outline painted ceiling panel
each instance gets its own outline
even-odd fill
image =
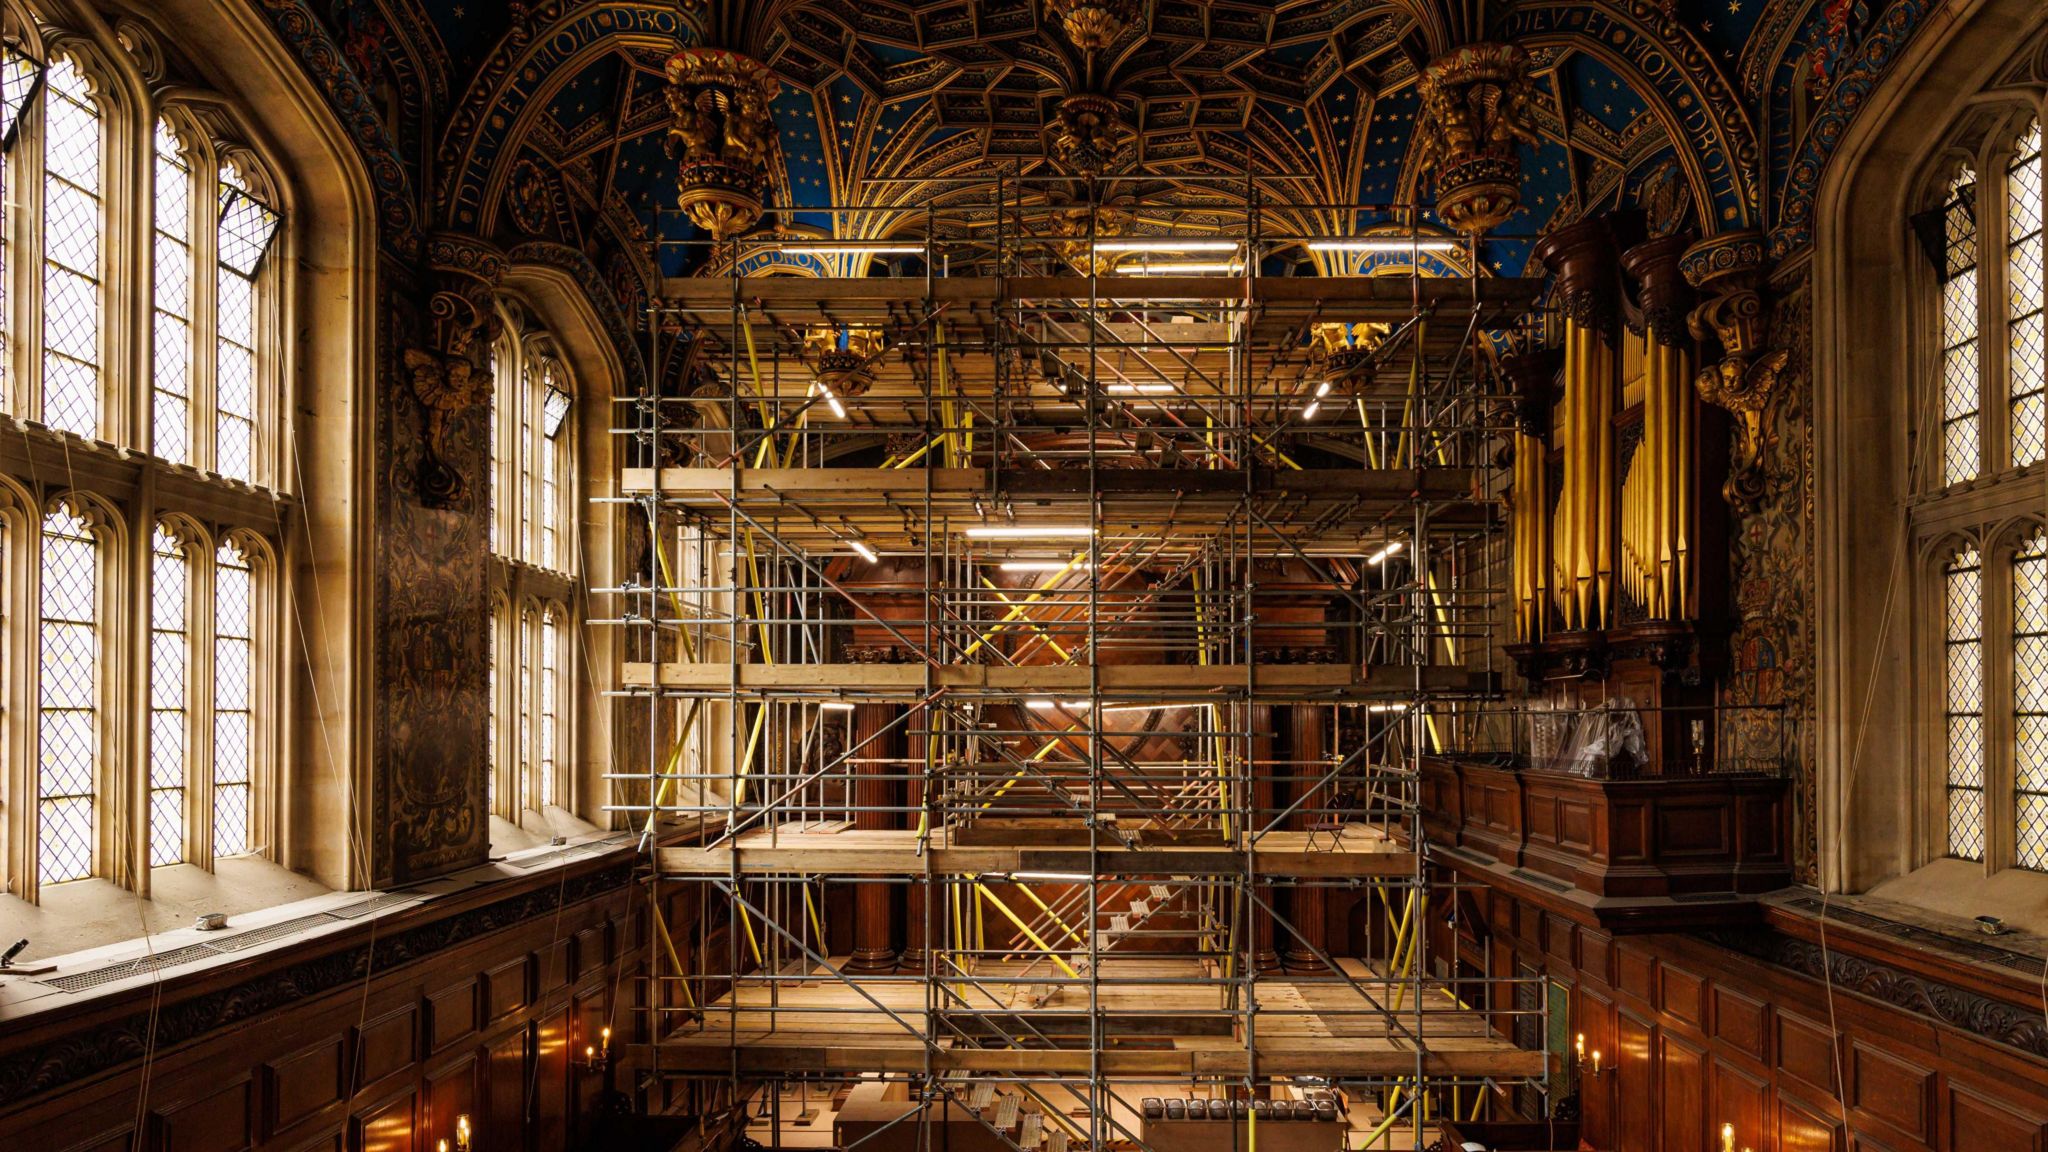
[[[1092,58],[1077,49],[1043,0],[309,0],[391,124],[393,140],[427,137],[399,161],[421,194],[417,213],[431,227],[484,228],[506,246],[530,239],[631,250],[648,239],[696,235],[676,211],[676,161],[666,150],[662,61],[684,43],[708,43],[763,60],[778,76],[767,225],[854,236],[902,224],[892,208],[969,197],[961,180],[1046,171],[1047,126],[1068,94],[1099,91],[1116,99],[1131,134],[1130,162],[1159,178],[1119,189],[1160,205],[1242,195],[1188,177],[1254,170],[1310,176],[1320,201],[1378,205],[1433,193],[1416,164],[1417,78],[1459,13],[1486,12],[1491,34],[1515,37],[1530,49],[1538,74],[1537,142],[1522,147],[1522,204],[1481,255],[1488,270],[1521,272],[1533,236],[1584,211],[1642,205],[1696,231],[1775,222],[1813,175],[1788,176],[1885,5],[1872,0],[1144,0],[1122,38]],[[1303,224],[1346,234],[1400,219],[1381,211],[1327,212]],[[426,77],[436,108],[403,107],[397,94],[407,76]],[[695,266],[688,251],[663,252],[669,272]],[[870,211],[827,213],[831,203],[869,205]],[[1926,0],[1889,0],[1917,15]]]

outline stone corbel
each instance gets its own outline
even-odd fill
[[[1776,436],[1771,414],[1790,355],[1786,350],[1770,348],[1770,311],[1761,291],[1765,270],[1765,250],[1762,235],[1750,229],[1713,236],[1690,247],[1680,261],[1686,280],[1706,298],[1688,317],[1689,332],[1704,345],[1719,345],[1720,359],[1704,364],[1694,379],[1701,399],[1731,412],[1737,419],[1738,439],[1723,494],[1733,508],[1752,510],[1770,488],[1770,475],[1763,457]]]
[[[451,418],[486,400],[492,385],[491,347],[499,329],[492,297],[503,275],[504,258],[496,248],[466,236],[441,234],[429,241],[429,293],[423,337],[402,351],[403,369],[422,416],[422,443],[417,477],[420,499],[429,507],[446,508],[460,501],[467,492],[467,479],[448,460],[446,437]]]

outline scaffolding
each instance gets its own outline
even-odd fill
[[[1363,213],[1379,205],[1157,207],[1115,238],[1048,189],[1009,176],[990,181],[974,214],[927,217],[916,243],[809,243],[806,276],[742,276],[765,252],[805,246],[789,236],[727,242],[715,254],[729,274],[671,279],[649,310],[650,363],[687,363],[680,385],[618,400],[620,580],[593,592],[593,622],[621,629],[626,660],[615,709],[645,762],[612,773],[612,812],[645,832],[656,933],[642,1072],[690,1088],[709,1129],[780,1145],[832,1110],[842,1146],[932,1148],[931,1125],[961,1124],[1020,1151],[1158,1147],[1173,1123],[1220,1122],[1232,1146],[1255,1147],[1261,1123],[1322,1124],[1344,1148],[1424,1147],[1435,1115],[1477,1113],[1490,1093],[1549,1084],[1554,1059],[1510,1037],[1547,1034],[1548,997],[1430,954],[1431,925],[1459,915],[1455,894],[1429,876],[1419,802],[1420,761],[1500,695],[1493,621],[1504,564],[1500,451],[1514,418],[1488,343],[1526,321],[1539,287],[1513,278],[1421,274],[1443,237],[1379,231],[1373,251],[1407,251],[1401,275],[1262,276],[1261,261],[1306,209]],[[848,1084],[884,1102],[878,1124],[852,1125]],[[1463,242],[1436,265],[1477,264]]]

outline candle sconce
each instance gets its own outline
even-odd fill
[[[1586,1047],[1584,1033],[1576,1034],[1574,1045],[1578,1071],[1581,1076],[1600,1077],[1612,1071],[1611,1065],[1603,1065],[1602,1053],[1598,1049],[1594,1049],[1589,1053]]]
[[[454,1139],[452,1147],[453,1152],[472,1152],[473,1129],[469,1115],[465,1113],[457,1116]],[[437,1152],[451,1152],[451,1144],[449,1139],[444,1138],[437,1141]]]
[[[1736,1139],[1734,1126],[1730,1123],[1724,1123],[1720,1128],[1721,1152],[1736,1152]],[[1740,1152],[1752,1152],[1746,1144]]]
[[[585,1057],[585,1065],[588,1071],[594,1074],[605,1074],[611,1066],[610,1043],[612,1031],[608,1025],[602,1028],[598,1044],[586,1046]]]

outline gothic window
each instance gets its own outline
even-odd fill
[[[558,652],[559,614],[551,607],[544,611],[540,619],[538,640],[540,651],[538,716],[539,720],[538,744],[537,791],[532,807],[557,803],[557,724],[560,684],[560,666]]]
[[[156,866],[177,863],[186,859],[188,691],[190,651],[188,566],[183,543],[167,527],[159,525],[153,534],[151,584],[149,812],[150,864]]]
[[[1925,856],[1944,855],[1981,864],[1988,874],[2016,866],[2048,871],[2048,766],[2043,765],[2041,630],[2039,529],[2040,479],[2030,471],[2043,457],[2042,407],[2048,364],[2048,171],[2041,120],[2030,111],[1986,115],[1928,196],[1929,211],[1914,221],[1932,257],[1934,287],[1927,369],[1936,385],[1924,400],[1925,426],[1938,429],[1910,459],[1916,493],[1906,506],[1908,541],[1932,562],[1919,571],[1928,614],[1915,667],[1930,687],[1927,787]]]
[[[2015,864],[2028,869],[2048,870],[2048,531],[2038,527],[2018,545],[2012,560],[2012,658],[2015,802]]]
[[[9,671],[22,728],[9,745],[30,757],[21,777],[33,803],[0,806],[7,890],[33,902],[46,886],[96,876],[147,890],[154,866],[212,866],[215,859],[264,849],[271,745],[260,723],[283,683],[284,655],[264,612],[283,505],[251,496],[251,485],[277,487],[288,390],[277,337],[290,265],[270,258],[285,230],[281,194],[255,150],[240,109],[183,78],[142,78],[131,55],[107,50],[103,35],[35,25],[56,44],[44,69],[11,41],[0,45],[0,147],[6,150],[0,211],[16,217],[0,253],[0,299],[17,327],[0,333],[1,404],[30,418],[13,431],[20,463],[0,462],[15,503],[37,510],[10,525],[24,560],[1,615],[26,629]],[[112,525],[142,525],[134,548],[116,545]],[[56,473],[35,463],[54,451],[66,466]],[[127,713],[131,685],[140,715]]]
[[[505,334],[493,351],[491,529],[495,594],[517,609],[494,607],[491,642],[491,811],[513,821],[563,803],[570,791],[563,772],[574,726],[572,636],[577,564],[573,514],[576,467],[573,387],[551,336],[533,326],[523,305],[505,301],[499,314]]]
[[[2044,332],[2043,140],[2040,120],[2035,120],[2017,145],[2015,157],[2006,170],[2008,258],[2007,262],[2009,455],[2013,466],[2031,464],[2043,456],[2043,378],[2048,375],[2048,332]]]
[[[189,410],[191,391],[192,318],[191,169],[178,139],[167,122],[158,120],[155,138],[153,373],[153,452],[163,459],[183,463],[189,461]]]
[[[1946,602],[1944,651],[1948,834],[1948,854],[1971,860],[1982,860],[1985,846],[1984,777],[1984,728],[1982,614],[1982,567],[1978,549],[1966,545],[1951,557],[1943,569]]]
[[[100,749],[98,693],[101,649],[99,542],[81,507],[67,502],[51,507],[42,520],[40,566],[40,627],[37,686],[38,868],[41,882],[52,883],[84,878],[94,869]]]
[[[101,253],[103,230],[101,191],[102,124],[98,104],[85,75],[71,59],[59,57],[49,68],[43,102],[43,241],[42,310],[43,315],[42,418],[48,424],[92,439],[100,433]]]
[[[263,327],[259,304],[263,257],[280,222],[278,216],[249,190],[247,181],[231,162],[220,165],[217,185],[220,216],[216,239],[216,314],[214,456],[216,471],[233,478],[256,481],[260,447],[258,433],[259,335]]]

